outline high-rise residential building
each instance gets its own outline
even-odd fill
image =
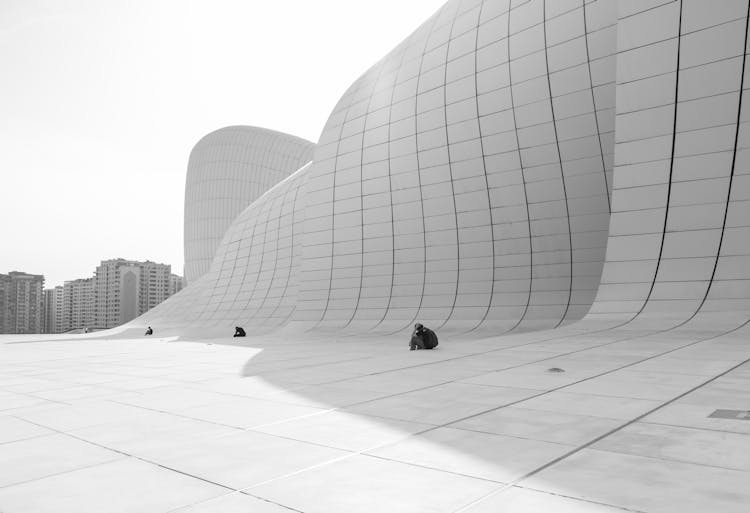
[[[170,285],[171,265],[147,261],[143,262],[120,259],[103,260],[96,270],[95,279],[95,324],[97,328],[111,328],[127,322],[144,313],[169,297]]]
[[[44,325],[44,297],[43,292],[44,276],[14,271],[0,277],[0,332],[18,334],[42,332]]]
[[[44,333],[59,333],[63,331],[63,316],[64,294],[64,290],[63,286],[57,286],[44,291],[45,307],[45,322]]]
[[[9,297],[10,285],[11,281],[9,276],[6,274],[0,274],[0,333],[9,333],[9,329],[5,326],[9,323],[9,304],[10,306]]]
[[[184,288],[185,284],[185,278],[181,276],[175,274],[171,274],[170,277],[169,288],[168,295],[171,296],[175,294]]]
[[[95,294],[95,282],[94,278],[87,278],[68,281],[64,282],[63,293],[63,322],[62,331],[66,331],[74,329],[82,329],[94,326],[96,322],[95,307],[96,309]]]

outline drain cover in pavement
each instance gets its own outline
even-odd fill
[[[559,368],[555,367],[548,369],[548,372],[554,372],[558,373],[561,372],[565,372],[564,369]]]
[[[750,411],[740,410],[736,410],[718,409],[709,415],[710,419],[711,418],[735,419],[736,420],[750,420]]]

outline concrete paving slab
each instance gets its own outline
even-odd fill
[[[308,385],[329,383],[358,376],[361,373],[355,372],[349,372],[340,368],[330,369],[314,367],[291,369],[262,373],[258,375],[267,377],[270,380],[279,380],[285,382],[289,382]]]
[[[618,371],[570,386],[567,391],[573,393],[586,393],[619,397],[629,397],[642,399],[663,400],[675,397],[706,381],[706,377],[701,375],[673,374],[662,372],[642,372],[630,370]]]
[[[226,493],[226,489],[185,475],[131,458],[119,460],[0,489],[0,503],[3,513],[92,513],[97,512],[118,513],[133,513],[164,512]]]
[[[117,379],[107,382],[107,387],[118,390],[122,392],[131,391],[135,391],[172,385],[171,381],[160,379],[140,377],[136,378],[132,377],[118,375]]]
[[[48,405],[55,404],[55,402],[37,396],[20,394],[7,392],[0,392],[0,411],[5,412],[10,412],[15,409],[39,405]]]
[[[450,424],[451,428],[463,429],[571,445],[580,445],[586,443],[607,432],[621,425],[623,422],[619,420],[572,414],[528,409],[521,407],[526,403],[522,402],[519,407],[514,406],[503,408],[462,421]]]
[[[221,394],[194,388],[189,388],[185,386],[171,385],[166,387],[151,388],[135,392],[124,393],[109,397],[109,399],[120,404],[124,404],[161,411],[177,412],[197,406],[216,403],[231,398]]]
[[[468,505],[470,511],[558,510],[605,511],[625,507],[650,513],[666,509],[655,497],[635,503],[621,497],[616,483],[641,495],[653,495],[663,486],[678,505],[683,493],[695,495],[695,504],[723,506],[746,498],[726,495],[716,503],[714,494],[734,494],[735,474],[747,468],[743,450],[750,422],[708,417],[716,408],[741,408],[747,403],[750,374],[741,367],[680,398],[676,396],[709,379],[709,365],[679,368],[677,372],[618,370],[611,365],[626,365],[680,343],[679,338],[616,344],[620,352],[608,363],[599,347],[571,354],[567,339],[542,342],[544,349],[508,348],[510,344],[537,342],[528,334],[502,338],[502,343],[462,341],[459,350],[409,353],[403,346],[375,340],[364,348],[323,340],[253,347],[187,342],[108,340],[80,343],[76,340],[10,345],[0,343],[5,383],[36,386],[52,381],[57,387],[32,393],[0,392],[0,407],[24,397],[19,406],[0,413],[0,447],[15,444],[19,436],[30,442],[58,430],[124,454],[144,460],[138,465],[155,466],[167,488],[152,488],[128,470],[117,471],[119,483],[130,483],[145,496],[137,499],[120,490],[130,511],[254,511],[277,511],[278,507],[310,511],[457,511]],[[98,495],[87,488],[92,475],[79,468],[42,478],[45,456],[31,447],[13,463],[33,480],[1,489],[0,511],[48,511],[59,500],[57,511],[75,510],[76,500],[66,498],[66,488],[78,494],[78,513],[90,504],[102,506]],[[602,457],[578,461],[578,454],[592,452],[616,458],[641,458],[664,465],[689,465],[678,472],[681,480],[705,480],[707,485],[680,492],[667,470],[644,463],[601,463]],[[539,472],[549,489],[531,491],[525,481],[496,495],[500,483],[518,478],[612,430],[598,443]],[[584,382],[548,392],[549,379],[533,380],[550,362],[563,365]],[[679,360],[731,362],[740,352],[734,344],[716,344],[714,353],[695,352]],[[293,383],[279,376],[301,367],[314,382],[336,368],[335,382],[328,384]],[[508,373],[523,384],[523,388],[465,383],[472,378]],[[173,493],[184,481],[218,487],[205,494]],[[53,497],[31,503],[12,489]],[[83,385],[69,384],[78,373],[101,383]],[[627,428],[615,429],[652,410],[656,411]],[[549,473],[572,461],[569,472]],[[50,447],[50,454],[65,453],[64,448]],[[108,395],[88,397],[99,388]],[[250,495],[237,495],[236,488],[245,488]],[[54,403],[35,394],[62,399]],[[502,367],[517,358],[514,369]],[[573,391],[585,382],[591,389]],[[715,482],[729,476],[726,487]],[[625,389],[627,396],[609,395]],[[102,489],[114,486],[106,478]],[[374,455],[357,455],[371,448]],[[585,379],[598,371],[604,376]],[[107,467],[120,460],[91,467]]]
[[[730,360],[719,360],[703,358],[686,358],[679,354],[675,356],[668,355],[663,357],[651,359],[633,366],[630,370],[645,372],[663,372],[673,374],[684,374],[702,376],[714,376],[736,365],[736,361]]]
[[[307,387],[307,385],[294,384],[290,382],[271,382],[261,377],[255,376],[248,377],[239,376],[224,377],[206,380],[201,381],[199,385],[192,387],[196,390],[234,396],[240,396],[264,399],[272,398],[277,399],[278,394],[288,393],[294,389]]]
[[[375,374],[349,379],[331,384],[340,384],[344,383],[351,388],[383,392],[389,394],[398,394],[413,391],[451,381],[437,374],[414,373],[409,369],[401,369],[390,372],[379,372]]]
[[[724,513],[737,513],[746,512],[750,494],[747,484],[750,480],[750,473],[646,457],[586,449],[520,483],[526,487],[640,511],[656,513],[704,513],[708,511],[720,511]]]
[[[173,447],[165,447],[159,451],[152,451],[151,459],[159,464],[235,489],[247,488],[271,479],[279,477],[346,456],[351,453],[331,448],[255,432],[246,431],[240,433],[197,440],[183,446],[178,451]]]
[[[325,409],[253,398],[235,397],[218,402],[181,410],[180,414],[196,419],[233,427],[244,428],[258,427],[268,424],[322,413],[329,410]]]
[[[53,401],[64,402],[79,399],[111,397],[122,393],[122,390],[115,389],[102,385],[77,385],[68,387],[42,391],[34,392],[34,396]]]
[[[345,408],[346,411],[384,417],[439,425],[458,420],[471,415],[475,415],[500,406],[529,397],[538,392],[527,389],[476,385],[465,383],[448,383],[421,390],[375,400],[366,403]]]
[[[38,436],[53,434],[54,432],[48,429],[38,426],[17,418],[4,414],[0,414],[0,444],[37,437]]]
[[[342,407],[373,400],[391,395],[391,392],[370,390],[359,387],[349,386],[348,380],[337,384],[321,385],[311,385],[293,389],[276,394],[268,399],[319,408]]]
[[[12,392],[22,394],[33,394],[34,392],[58,389],[74,384],[69,382],[46,379],[35,377],[19,377],[19,378],[10,383],[2,385],[2,390],[6,392]]]
[[[750,379],[743,379],[734,381],[722,380],[718,380],[708,384],[680,399],[679,403],[687,404],[702,405],[719,408],[732,409],[745,409],[750,402]]]
[[[196,441],[204,439],[237,433],[239,429],[158,412],[146,412],[136,418],[69,431],[71,435],[115,450],[146,458],[150,458],[154,454],[170,447],[179,452],[184,446],[189,446]]]
[[[550,460],[570,451],[573,447],[565,445],[521,438],[448,428],[439,428],[369,452],[368,454],[416,465],[498,482],[509,483]]]
[[[123,458],[123,455],[64,435],[53,434],[4,444],[0,444],[0,459],[3,463],[0,467],[0,488],[16,483],[20,483],[48,476]]]
[[[513,487],[500,493],[494,494],[461,511],[461,513],[495,513],[507,511],[517,513],[625,513],[623,509],[602,504],[563,496],[556,494],[541,492],[517,487]]]
[[[687,462],[736,470],[750,471],[750,435],[690,428],[642,423],[633,423],[592,446],[593,449],[678,461]]]
[[[443,513],[452,512],[499,487],[496,483],[371,457],[359,455],[322,467],[316,471],[306,472],[268,483],[248,490],[254,495],[269,499],[306,513],[362,513],[425,512]]]
[[[173,513],[291,513],[290,509],[273,503],[267,500],[257,498],[245,493],[237,492],[232,493],[205,501],[188,507],[173,510]]]
[[[567,413],[603,418],[629,420],[645,413],[661,405],[662,401],[624,397],[616,397],[582,393],[574,393],[568,392],[568,388],[533,397],[522,402],[517,406],[529,409]]]
[[[28,421],[54,430],[65,431],[130,419],[144,414],[144,410],[133,406],[119,404],[100,399],[85,399],[69,404],[52,403],[51,405],[34,406],[12,410],[12,415]]]
[[[255,429],[256,431],[351,451],[362,451],[406,438],[411,434],[428,429],[433,426],[427,424],[372,417],[360,414],[355,414],[339,411],[330,411],[325,413],[273,424]]]
[[[488,373],[462,380],[463,382],[490,386],[522,388],[533,390],[550,390],[571,384],[596,374],[595,370],[581,369],[577,371],[552,372],[548,370],[557,366],[551,363],[540,364],[536,363],[517,368]]]

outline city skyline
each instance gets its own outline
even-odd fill
[[[142,314],[183,289],[186,285],[184,277],[171,272],[171,265],[150,261],[137,261],[120,258],[102,260],[88,276],[65,280],[63,285],[45,286],[45,275],[15,270],[0,274],[0,334],[37,333],[60,333],[83,330],[112,328],[129,321]]]
[[[61,286],[70,281],[85,279],[91,276],[92,272],[84,272],[69,276],[67,275],[61,275],[58,282],[53,282],[45,271],[45,269],[42,265],[41,269],[30,269],[23,267],[4,268],[0,273],[19,272],[44,276],[44,289],[50,289]],[[128,256],[112,256],[108,257],[102,257],[97,260],[99,263],[103,261],[113,260],[148,261],[161,264],[164,263],[152,258],[135,258]],[[166,263],[163,265],[168,265],[172,267],[173,273],[183,277],[182,272],[174,272],[176,265],[171,263]],[[94,270],[99,264],[94,262],[90,267]],[[178,262],[180,268],[182,268],[183,261]]]
[[[99,260],[117,257],[170,262],[176,274],[183,274],[183,209],[185,177],[190,150],[205,134],[228,125],[253,124],[316,141],[332,103],[366,66],[405,37],[427,12],[437,9],[441,1],[359,3],[336,2],[252,5],[234,1],[178,3],[171,1],[133,3],[121,8],[84,0],[62,5],[47,1],[3,3],[0,10],[0,61],[9,79],[0,84],[0,108],[5,112],[0,134],[8,149],[0,157],[0,175],[7,194],[0,206],[5,236],[0,268],[44,274],[50,288],[76,277],[83,277]],[[308,83],[303,93],[295,84],[306,76]],[[321,70],[327,82],[308,79]],[[252,66],[233,66],[242,60]],[[290,10],[300,15],[288,19]]]

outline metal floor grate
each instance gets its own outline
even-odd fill
[[[739,410],[717,409],[707,417],[712,418],[733,419],[738,420],[750,420],[750,411],[743,410]]]

